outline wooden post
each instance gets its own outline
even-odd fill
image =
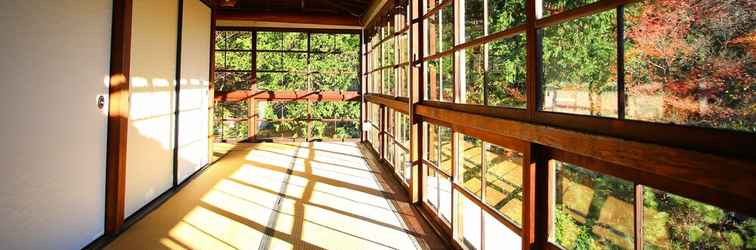
[[[423,69],[422,64],[416,65],[414,62],[422,57],[423,52],[422,47],[422,37],[423,31],[422,22],[410,22],[409,37],[410,41],[409,52],[410,53],[409,60],[410,70],[409,83],[410,87],[409,108],[409,115],[411,129],[410,134],[410,160],[412,163],[412,180],[410,184],[411,194],[411,202],[417,203],[422,201],[422,192],[424,171],[422,162],[424,149],[423,148],[423,123],[421,118],[415,114],[415,105],[421,103],[424,98]],[[409,20],[413,20],[421,15],[421,0],[412,0],[410,4],[410,13]]]
[[[127,141],[129,101],[130,54],[131,42],[132,0],[114,0],[112,23],[109,95],[108,130],[106,165],[106,193],[105,216],[105,235],[115,235],[121,227],[124,221],[125,177]]]

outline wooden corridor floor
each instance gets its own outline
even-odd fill
[[[276,143],[240,144],[163,204],[127,230],[111,243],[106,249],[443,249],[447,248],[415,209],[409,204],[407,195],[389,170],[364,157],[368,152],[358,143],[313,142],[309,143]]]

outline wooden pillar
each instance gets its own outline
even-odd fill
[[[132,0],[114,0],[112,21],[109,98],[107,152],[106,161],[106,193],[105,216],[105,235],[115,235],[124,223],[125,179],[127,140],[129,105],[130,50],[131,44]]]
[[[379,135],[380,145],[380,159],[382,163],[385,159],[386,139],[385,141],[386,117],[386,111],[385,113],[386,108],[383,104],[379,106],[380,118],[379,127],[380,131]]]
[[[365,142],[368,135],[366,129],[364,125],[367,121],[367,107],[365,98],[365,94],[367,93],[368,74],[366,74],[368,68],[367,55],[367,46],[366,44],[365,31],[363,27],[360,34],[360,69],[359,73],[360,85],[360,121],[359,125],[360,133],[360,142]]]
[[[248,113],[247,117],[248,131],[248,135],[247,142],[255,142],[257,138],[256,137],[258,120],[257,113],[257,100],[253,97],[248,99]],[[257,53],[256,55],[257,47],[256,43],[257,39],[257,33],[253,31],[251,35],[252,42],[251,40],[252,51],[250,56],[251,60],[252,70],[250,78],[251,80],[250,87],[251,93],[255,93],[257,89],[256,69]]]
[[[523,173],[523,218],[522,245],[523,249],[545,249],[548,239],[550,224],[553,219],[553,212],[549,207],[553,202],[554,197],[553,192],[549,192],[550,188],[554,187],[553,179],[554,168],[544,156],[543,147],[533,143],[529,143],[527,148],[524,153],[525,157]]]
[[[208,98],[208,141],[208,155],[209,163],[213,161],[214,152],[213,145],[215,141],[214,128],[214,108],[216,104],[214,96],[215,78],[215,55],[216,37],[215,32],[216,14],[215,10],[211,7],[211,20],[210,35],[211,39],[210,48],[209,77]]]
[[[410,61],[410,71],[409,82],[410,80],[409,115],[411,128],[410,135],[410,160],[412,163],[412,181],[410,182],[411,196],[410,198],[413,203],[422,202],[422,197],[423,177],[424,174],[422,161],[423,157],[423,123],[421,117],[416,114],[415,108],[417,104],[421,103],[424,98],[423,64],[415,64],[415,61],[421,59],[423,54],[422,43],[423,26],[421,21],[416,23],[412,23],[409,31],[410,47],[409,45]],[[411,0],[410,5],[410,20],[414,20],[422,15],[421,0]]]
[[[256,140],[257,124],[258,119],[257,114],[257,106],[258,101],[255,98],[251,98],[247,101],[248,105],[248,117],[247,121],[248,125],[248,142],[253,142]]]

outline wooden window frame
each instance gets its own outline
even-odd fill
[[[424,20],[447,6],[465,0],[446,0],[427,11],[425,0],[411,0],[409,37],[410,51],[410,98],[401,98],[375,93],[365,93],[365,102],[378,104],[409,115],[412,125],[410,145],[418,176],[410,185],[423,187],[423,180],[427,168],[435,170],[438,175],[451,177],[453,190],[459,189],[461,195],[471,195],[458,185],[455,174],[448,175],[425,158],[423,124],[431,123],[451,128],[455,138],[462,133],[523,153],[523,220],[519,234],[523,239],[523,249],[560,249],[548,241],[549,220],[546,215],[550,213],[549,199],[553,194],[549,178],[553,173],[548,164],[548,159],[562,159],[603,174],[615,176],[635,183],[635,248],[642,249],[642,215],[642,189],[647,186],[690,198],[726,209],[751,215],[756,214],[756,196],[743,190],[756,190],[752,180],[756,178],[756,156],[751,152],[756,146],[756,135],[746,132],[622,119],[625,111],[618,111],[618,119],[541,111],[539,107],[540,77],[540,29],[606,11],[618,11],[618,25],[622,20],[623,6],[639,0],[604,0],[544,17],[536,0],[526,0],[526,23],[463,42],[458,38],[461,24],[459,11],[455,11],[456,44],[449,50],[428,56],[423,30],[427,29]],[[523,34],[526,40],[527,107],[523,109],[424,100],[426,61],[453,54],[458,65],[459,55],[464,49]],[[414,201],[424,216],[447,237],[451,245],[459,249],[454,224],[459,223],[456,214],[446,229],[438,218],[437,213],[426,203],[421,190]],[[459,95],[460,70],[455,70],[455,96]],[[458,158],[458,139],[452,139],[452,150],[454,159]],[[617,40],[618,55],[623,54],[621,38]],[[618,98],[618,106],[625,107],[624,98]],[[452,165],[452,171],[458,171],[456,159]],[[481,209],[491,208],[483,202],[479,202]],[[622,66],[623,60],[619,55],[617,64]],[[371,52],[362,55],[369,61]],[[618,73],[618,79],[623,79],[623,73]],[[452,214],[458,212],[452,204]],[[516,141],[518,146],[507,146]],[[373,75],[368,72],[364,75],[369,78]],[[499,219],[496,212],[490,215]]]

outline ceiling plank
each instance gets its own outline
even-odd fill
[[[263,11],[246,11],[218,10],[217,20],[234,20],[243,21],[264,22],[287,23],[296,23],[307,24],[326,25],[349,26],[360,26],[360,21],[359,17],[343,15],[316,14],[312,13],[283,12]]]

